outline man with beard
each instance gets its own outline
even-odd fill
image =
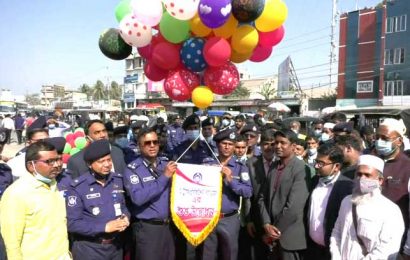
[[[372,155],[361,155],[357,165],[355,182],[352,195],[347,196],[342,202],[339,212],[339,215],[334,227],[330,241],[330,251],[333,259],[347,259],[351,260],[362,259],[396,259],[399,250],[404,228],[403,218],[397,205],[392,202],[381,194],[381,186],[383,182],[383,177],[384,163],[382,159]]]

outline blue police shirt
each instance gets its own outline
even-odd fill
[[[184,131],[181,126],[174,124],[168,126],[167,135],[168,133],[167,144],[167,149],[171,151],[173,150],[180,144],[184,141]]]
[[[57,174],[56,180],[58,189],[63,197],[66,198],[67,196],[67,192],[72,182],[72,179],[70,175],[64,170],[58,175]]]
[[[232,157],[228,162],[226,166],[232,170],[232,182],[228,182],[225,178],[223,181],[222,200],[222,205],[221,212],[226,214],[231,213],[238,210],[239,206],[240,196],[244,198],[250,198],[253,191],[249,175],[249,171],[247,166]],[[218,162],[214,159],[211,160],[208,158],[204,160],[204,164],[217,164]]]
[[[198,144],[195,150],[194,150],[192,146],[183,156],[178,162],[183,163],[198,164],[202,164],[206,158],[212,158],[214,157],[211,151],[208,147],[205,142],[201,140],[197,140]],[[177,147],[174,151],[174,160],[176,160],[181,155],[182,155],[185,150],[191,145],[192,141],[190,140],[186,140]]]
[[[11,168],[6,164],[2,163],[0,163],[0,199],[2,195],[7,187],[12,184],[13,181],[12,172]]]
[[[128,195],[131,199],[133,205],[132,212],[137,219],[142,219],[146,220],[151,219],[168,219],[170,214],[169,203],[171,179],[167,177],[163,174],[165,168],[168,163],[168,158],[157,158],[156,163],[157,166],[155,170],[151,170],[147,161],[143,157],[139,157],[134,162],[130,163],[124,173],[124,185]]]
[[[125,203],[124,193],[123,178],[121,174],[117,173],[110,173],[104,186],[97,182],[92,173],[89,172],[75,179],[71,184],[67,194],[66,202],[67,208],[68,232],[91,237],[97,237],[105,234],[105,229],[106,223],[119,217],[123,214],[130,216],[130,215]]]

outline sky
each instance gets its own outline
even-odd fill
[[[0,89],[10,89],[14,95],[21,95],[39,93],[42,85],[52,84],[61,84],[70,89],[78,89],[83,83],[93,86],[98,79],[104,82],[115,80],[121,84],[125,75],[125,61],[114,61],[107,58],[100,52],[98,45],[99,36],[106,29],[111,27],[118,28],[118,23],[115,18],[115,8],[120,0],[58,0],[12,1],[0,0]],[[288,8],[288,17],[284,25],[286,32],[285,37],[282,42],[277,45],[269,59],[260,63],[247,62],[239,65],[240,69],[247,70],[252,77],[263,77],[277,74],[277,67],[287,56],[291,57],[302,88],[308,88],[316,86],[329,84],[329,62],[332,7],[332,0],[284,0]],[[359,8],[374,6],[382,0],[339,0],[338,9],[339,13],[356,10],[357,1]],[[335,33],[338,40],[338,26]]]

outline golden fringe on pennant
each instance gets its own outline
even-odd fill
[[[215,228],[219,221],[220,214],[222,203],[222,192],[223,184],[222,175],[221,173],[219,183],[220,183],[218,199],[217,205],[218,207],[216,213],[206,227],[201,231],[197,237],[192,237],[191,233],[182,220],[174,211],[174,205],[175,197],[174,199],[175,194],[174,185],[171,185],[171,194],[170,203],[172,220],[177,227],[182,233],[189,243],[190,243],[194,246],[197,246],[202,243]],[[176,178],[177,178],[176,174],[173,174],[172,184],[174,183]]]

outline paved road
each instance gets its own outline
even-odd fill
[[[3,155],[10,158],[14,157],[16,153],[22,149],[25,145],[23,144],[20,145],[15,142],[10,143],[12,144],[6,144],[3,150],[2,155]]]

